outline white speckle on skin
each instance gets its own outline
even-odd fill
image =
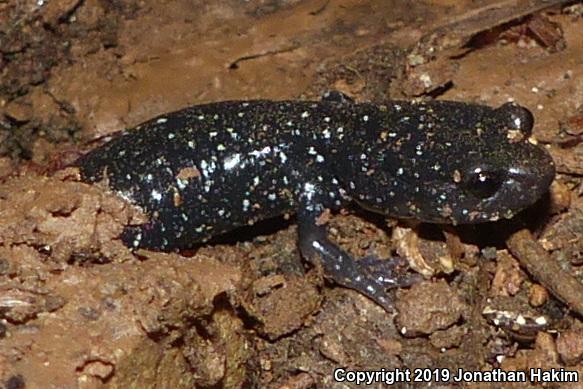
[[[151,192],[151,195],[152,199],[159,202],[162,198],[162,194],[158,191],[155,189],[154,188]]]
[[[364,122],[368,122],[369,118],[369,117],[368,115],[364,115],[362,119],[363,119]]]
[[[316,157],[316,161],[319,163],[321,163],[325,161],[324,157],[321,155],[317,155]]]
[[[397,169],[397,175],[402,175],[404,173],[404,169],[401,167]]]
[[[307,118],[311,115],[306,111],[304,111],[301,115],[302,118]]]
[[[218,132],[216,131],[211,131],[213,132],[209,132],[209,137],[212,138],[217,136],[218,134]]]
[[[324,121],[327,123],[329,123],[331,119],[329,118],[331,117],[324,117]]]
[[[219,144],[218,146],[217,144],[217,149],[218,151],[222,151],[226,150],[226,149],[225,145],[221,144]]]
[[[315,185],[311,183],[305,183],[304,186],[304,192],[308,200],[311,200],[313,197],[315,193]]]
[[[317,241],[313,241],[312,243],[312,247],[318,250],[322,250],[323,248],[323,246]]]
[[[140,242],[142,238],[142,234],[141,233],[137,233],[139,234],[136,234],[135,240],[133,241],[133,245],[134,247],[138,247]]]
[[[167,122],[168,120],[167,118],[163,117],[158,119],[157,119],[156,123],[158,124],[162,124]]]
[[[287,157],[285,153],[284,152],[280,152],[279,155],[281,162],[284,163],[287,161]]]
[[[230,170],[234,168],[240,163],[241,159],[241,154],[237,153],[232,155],[231,155],[225,159],[223,164],[224,170]]]
[[[252,156],[256,158],[263,157],[267,155],[271,152],[271,148],[270,146],[266,146],[261,150],[255,150],[249,153]]]
[[[210,176],[210,174],[212,174],[216,168],[216,165],[214,161],[210,161],[212,162],[209,164],[204,160],[203,159],[200,163],[200,167],[203,175],[206,177]]]
[[[178,178],[176,181],[179,188],[179,189],[183,189],[182,190],[186,188],[189,180],[183,179]]]
[[[275,193],[271,193],[267,196],[270,201],[275,201],[277,197]]]

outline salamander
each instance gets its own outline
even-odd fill
[[[411,284],[413,278],[401,269],[399,260],[366,259],[356,260],[329,240],[326,227],[321,218],[323,212],[345,207],[352,203],[389,217],[415,219],[423,222],[453,224],[488,222],[511,217],[537,200],[547,191],[555,173],[553,161],[545,149],[532,142],[533,115],[525,108],[511,102],[497,107],[449,101],[389,101],[381,104],[357,103],[339,92],[327,93],[320,101],[226,101],[194,106],[159,116],[120,134],[108,142],[84,155],[76,163],[83,181],[93,183],[105,180],[110,189],[141,209],[150,219],[144,224],[127,226],[120,237],[128,247],[167,251],[187,249],[233,229],[284,214],[296,214],[300,252],[308,261],[319,261],[326,276],[341,286],[355,289],[390,311],[388,288]]]

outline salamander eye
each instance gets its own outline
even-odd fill
[[[468,174],[462,184],[464,190],[479,198],[484,199],[489,198],[498,192],[502,185],[504,180],[503,176],[500,172],[494,171],[490,171],[479,168],[476,168]]]

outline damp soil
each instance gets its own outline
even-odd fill
[[[583,310],[578,298],[583,274],[583,5],[573,1],[363,1],[339,0],[181,1],[55,0],[0,2],[0,388],[202,387],[331,388],[357,387],[354,383],[334,381],[334,369],[362,370],[435,368],[478,370],[565,369],[583,374]],[[512,99],[529,108],[535,115],[534,137],[550,151],[559,171],[547,197],[509,222],[479,226],[439,227],[428,225],[410,225],[351,209],[327,217],[332,238],[354,256],[403,257],[426,279],[408,289],[394,290],[395,310],[390,314],[358,293],[325,282],[318,269],[306,265],[297,250],[295,220],[278,220],[235,232],[189,252],[167,253],[128,250],[118,238],[124,226],[145,217],[103,187],[81,183],[74,169],[62,168],[111,134],[162,113],[205,102],[233,99],[317,99],[327,90],[339,90],[362,102],[401,98],[450,99],[498,106]],[[539,382],[520,383],[479,383],[476,388],[543,387]],[[549,383],[545,387],[583,387],[582,383]],[[421,387],[429,384],[397,382],[394,387]],[[449,383],[433,382],[433,386],[454,387]]]

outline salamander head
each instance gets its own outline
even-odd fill
[[[533,204],[547,192],[555,174],[553,161],[545,150],[527,142],[507,148],[504,152],[494,149],[486,151],[489,158],[482,160],[474,160],[468,155],[464,169],[454,169],[449,182],[428,182],[429,187],[423,195],[428,197],[422,219],[430,222],[459,224],[484,222],[513,217],[516,213]]]
[[[546,150],[534,143],[530,137],[533,123],[532,114],[526,109],[514,104],[506,104],[496,109],[484,106],[450,102],[434,102],[404,105],[398,111],[410,118],[405,126],[402,122],[392,127],[380,120],[373,123],[375,128],[368,127],[366,132],[376,134],[375,146],[367,149],[364,168],[351,172],[356,178],[349,183],[348,193],[363,207],[381,213],[400,218],[413,218],[427,222],[460,224],[493,221],[503,218],[509,218],[535,202],[547,191],[555,175],[554,163]],[[395,123],[394,111],[388,109],[388,118],[391,123]]]

